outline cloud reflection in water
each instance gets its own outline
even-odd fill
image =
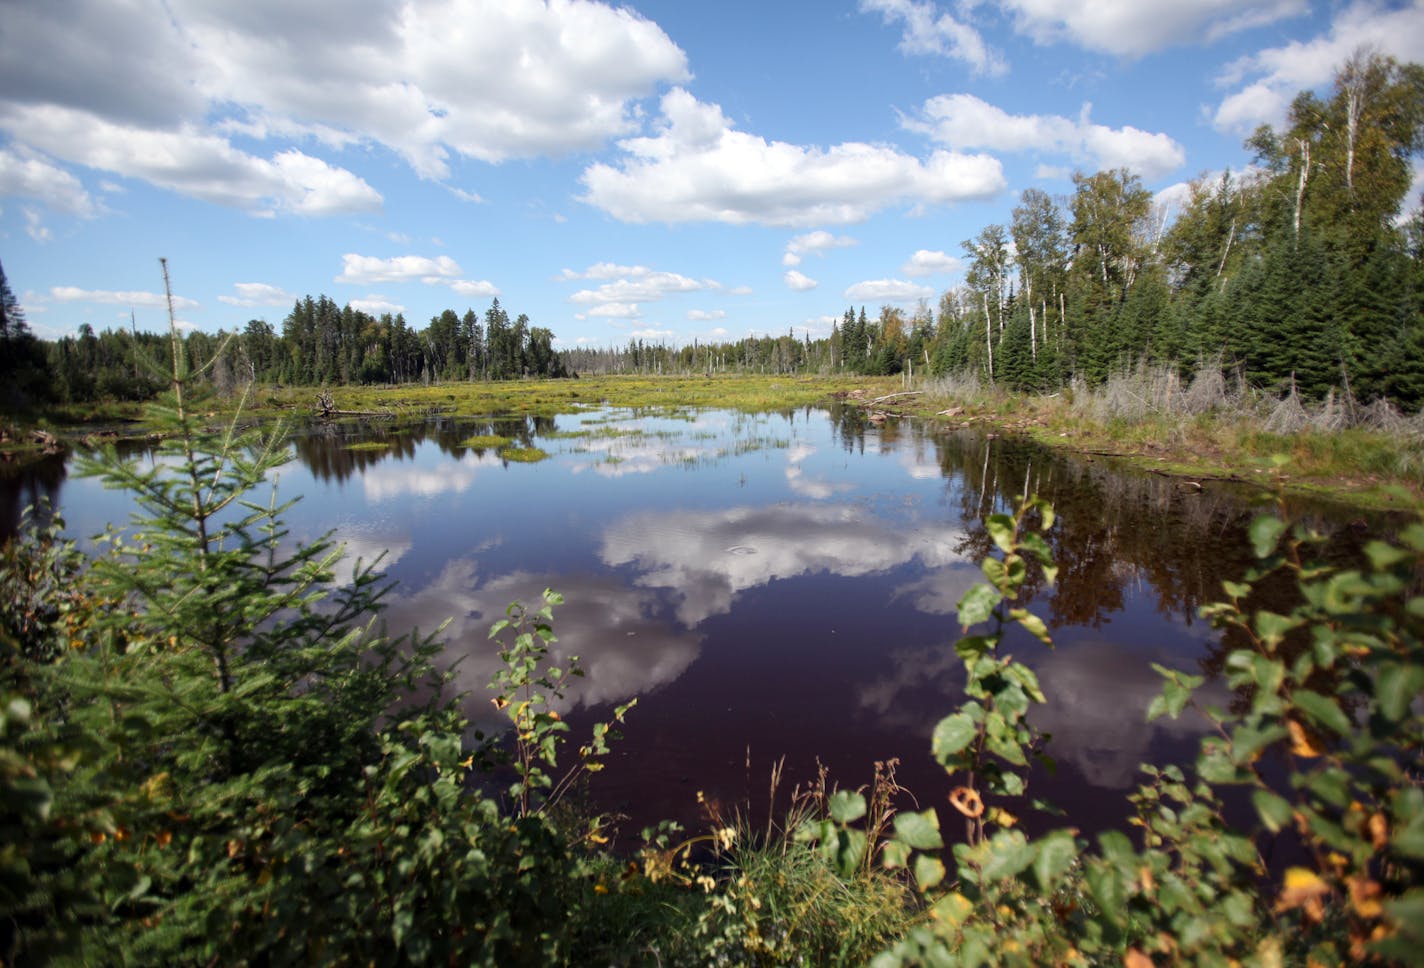
[[[874,574],[918,560],[927,567],[937,568],[963,561],[953,550],[963,533],[948,525],[924,525],[909,533],[852,505],[780,505],[701,511],[645,512],[628,516],[606,529],[599,554],[609,566],[633,565],[639,574],[635,582],[641,587],[670,589],[677,602],[677,619],[690,629],[712,616],[729,612],[738,593],[779,580],[823,572],[848,577]]]

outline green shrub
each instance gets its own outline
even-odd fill
[[[1224,582],[1225,599],[1202,612],[1242,643],[1227,659],[1228,681],[1242,699],[1239,711],[1198,703],[1193,692],[1202,678],[1159,667],[1166,683],[1148,716],[1179,716],[1191,707],[1212,725],[1193,771],[1147,768],[1134,795],[1136,837],[1110,830],[1090,844],[1069,827],[1030,840],[1002,804],[1021,794],[1019,774],[1037,741],[1021,714],[1041,697],[1031,673],[997,652],[1005,625],[1015,621],[1045,640],[1043,624],[1015,605],[1030,558],[1045,566],[1052,509],[1031,499],[1014,516],[992,515],[987,524],[1000,554],[983,562],[988,583],[969,590],[958,605],[962,624],[991,620],[990,632],[961,639],[956,649],[966,664],[968,703],[938,724],[933,753],[960,785],[950,799],[968,825],[951,874],[939,860],[943,842],[937,810],[899,815],[881,856],[886,867],[912,869],[932,916],[875,959],[875,965],[1206,964],[1419,963],[1424,960],[1424,791],[1419,773],[1424,725],[1418,711],[1424,684],[1424,599],[1417,580],[1424,562],[1424,523],[1404,527],[1396,544],[1369,542],[1364,568],[1344,568],[1312,562],[1307,553],[1317,536],[1265,515],[1249,527],[1257,564],[1242,582]],[[1299,601],[1287,615],[1248,606],[1254,584],[1279,571],[1294,579]],[[1219,789],[1245,788],[1257,821],[1244,831],[1225,822]],[[1296,846],[1302,861],[1280,872],[1263,862],[1277,839]],[[862,809],[846,809],[832,834],[847,835]],[[1286,782],[1269,782],[1267,763],[1284,768]]]

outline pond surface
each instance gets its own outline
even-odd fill
[[[545,586],[563,593],[568,603],[556,611],[557,653],[579,655],[586,672],[560,706],[579,738],[616,703],[640,697],[606,770],[586,790],[595,807],[626,816],[625,831],[665,817],[700,826],[698,792],[730,811],[764,816],[773,764],[784,758],[782,797],[826,766],[832,782],[851,788],[870,781],[874,762],[898,758],[898,780],[925,806],[942,803],[952,785],[928,756],[931,729],[962,700],[963,669],[954,651],[956,600],[981,575],[976,564],[992,546],[980,519],[1013,506],[1025,487],[1053,501],[1061,518],[1051,541],[1061,569],[1056,589],[1034,582],[1029,605],[1052,629],[1055,650],[1011,633],[1006,648],[1036,669],[1049,701],[1037,716],[1059,768],[1033,776],[1029,793],[1056,802],[1085,831],[1119,821],[1141,760],[1187,762],[1195,755],[1198,722],[1143,719],[1161,681],[1150,663],[1214,673],[1223,655],[1219,637],[1195,613],[1247,565],[1245,526],[1253,512],[1239,494],[1056,455],[1028,445],[894,419],[876,427],[852,406],[751,416],[717,411],[654,413],[601,409],[555,418],[445,419],[414,428],[370,423],[316,427],[293,440],[294,460],[277,473],[278,497],[303,496],[286,518],[294,538],[311,540],[333,529],[351,562],[385,552],[384,569],[397,586],[386,600],[389,627],[431,629],[448,619],[443,635],[474,721],[492,722],[486,687],[497,661],[486,631],[512,600],[536,602]],[[85,537],[127,517],[127,498],[53,464],[0,482],[0,522],[44,494],[62,506],[71,533]],[[460,445],[481,434],[498,434],[550,454],[539,463],[506,462],[495,449]],[[1348,544],[1360,525],[1310,512]]]

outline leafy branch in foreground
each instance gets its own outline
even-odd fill
[[[521,818],[557,803],[581,775],[602,770],[600,758],[609,752],[609,742],[622,737],[617,728],[638,699],[614,707],[611,721],[594,724],[589,742],[579,747],[577,763],[556,780],[550,772],[558,768],[558,750],[570,729],[552,703],[563,698],[566,681],[585,675],[576,656],[569,656],[566,667],[548,659],[550,647],[557,640],[552,629],[553,608],[564,603],[561,594],[545,588],[542,607],[531,613],[519,602],[509,604],[505,616],[490,628],[491,640],[511,631],[514,639],[497,652],[501,663],[488,686],[495,694],[491,702],[508,717],[513,728],[513,765],[519,778],[508,789]]]
[[[1006,622],[1016,622],[1045,641],[1048,631],[1013,601],[1022,586],[1026,556],[1047,563],[1042,535],[1022,526],[1036,507],[1046,531],[1053,523],[1050,509],[1026,500],[1014,516],[992,515],[987,526],[1003,557],[983,565],[989,583],[970,590],[960,601],[961,622],[992,621],[989,633],[961,639],[956,648],[966,664],[968,702],[936,728],[933,751],[950,776],[963,778],[950,803],[968,819],[965,840],[953,846],[954,870],[946,871],[939,814],[933,809],[895,816],[895,835],[880,847],[884,866],[913,870],[930,916],[875,959],[875,965],[1086,965],[1117,961],[1134,968],[1162,965],[1424,963],[1424,779],[1419,775],[1424,728],[1417,711],[1424,691],[1424,593],[1424,522],[1407,525],[1393,542],[1371,541],[1362,568],[1315,563],[1307,553],[1319,537],[1268,515],[1256,518],[1248,529],[1257,563],[1241,582],[1223,584],[1227,598],[1202,612],[1243,643],[1227,658],[1228,682],[1246,702],[1239,713],[1200,702],[1194,692],[1203,678],[1159,667],[1165,681],[1149,717],[1199,711],[1210,726],[1194,771],[1143,766],[1144,778],[1132,796],[1138,838],[1110,829],[1090,843],[1069,827],[1030,840],[999,802],[985,803],[981,788],[1002,799],[1022,795],[1020,775],[1036,737],[1018,717],[1042,697],[1033,681],[996,653]],[[1255,584],[1278,571],[1291,578],[1298,600],[1287,614],[1248,605]],[[1221,792],[1231,786],[1248,791],[1255,823],[1228,823]],[[843,837],[863,810],[838,811],[834,835]],[[1278,852],[1299,861],[1269,865]]]

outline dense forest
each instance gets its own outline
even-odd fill
[[[257,318],[234,334],[190,332],[185,341],[190,361],[199,367],[228,345],[209,373],[220,391],[250,380],[305,385],[557,377],[577,373],[848,372],[868,374],[969,372],[1013,390],[1052,391],[1077,379],[1095,385],[1115,370],[1143,362],[1190,372],[1213,364],[1266,391],[1321,396],[1334,389],[1364,400],[1386,397],[1413,410],[1424,401],[1424,210],[1405,217],[1414,160],[1424,148],[1424,68],[1361,51],[1343,65],[1327,98],[1302,91],[1281,130],[1262,127],[1246,142],[1255,159],[1244,171],[1199,177],[1183,199],[1170,204],[1152,195],[1136,175],[1121,169],[1074,175],[1072,196],[1056,197],[1034,187],[1023,191],[1007,225],[991,224],[963,243],[964,281],[910,311],[887,305],[868,318],[865,307],[847,309],[824,338],[787,334],[680,346],[634,340],[623,346],[554,350],[555,334],[520,315],[512,321],[496,299],[483,315],[446,309],[418,330],[398,314],[375,317],[324,296],[299,300],[277,329]],[[134,350],[161,358],[168,336],[80,327],[79,335],[41,344],[25,330],[23,315],[0,274],[5,296],[5,374],[11,395],[79,403],[101,398],[146,399],[158,391]]]

